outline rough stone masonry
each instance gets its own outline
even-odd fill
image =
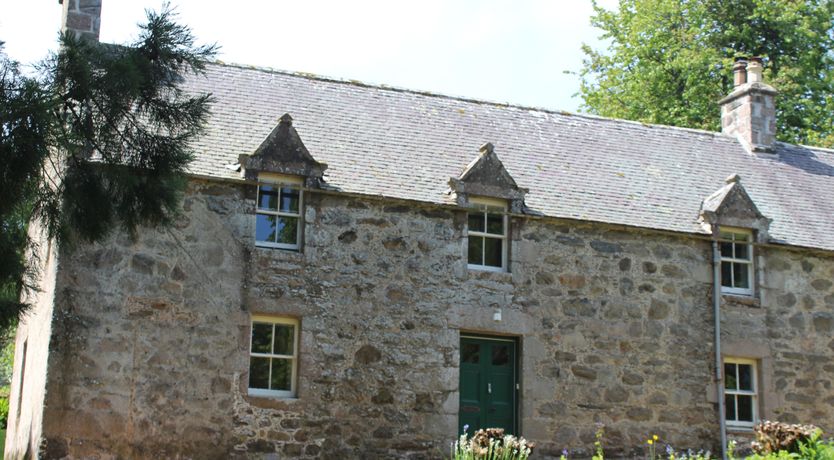
[[[5,458],[290,458],[433,459],[445,456],[471,406],[460,402],[470,377],[462,370],[466,337],[512,340],[515,347],[511,415],[515,431],[537,443],[537,458],[590,456],[597,424],[604,424],[607,456],[640,456],[651,433],[679,449],[719,449],[720,393],[745,388],[724,368],[716,380],[713,299],[718,295],[722,363],[741,358],[751,368],[752,394],[738,396],[755,408],[755,418],[816,424],[834,433],[834,238],[831,233],[834,189],[834,151],[775,143],[777,91],[763,82],[760,59],[735,63],[735,90],[722,101],[722,133],[681,129],[454,98],[231,65],[208,64],[205,75],[184,80],[185,92],[211,93],[218,99],[204,135],[197,142],[182,214],[172,228],[141,231],[136,240],[118,232],[102,243],[67,250],[43,239],[37,221],[30,226],[40,264],[40,289],[26,298],[35,306],[18,328]],[[256,396],[250,384],[254,315],[278,316],[299,324],[293,397]],[[257,245],[259,182],[271,174],[292,175],[302,204],[283,222],[299,222],[295,251]],[[470,207],[479,198],[506,206],[501,264],[486,270],[469,267]],[[101,0],[65,0],[63,29],[96,40],[100,24]],[[715,292],[713,267],[728,267],[720,282],[743,293]],[[730,257],[745,263],[714,261],[713,245],[730,248]],[[721,234],[733,229],[750,243],[733,248]],[[751,431],[735,425],[729,436],[746,443]]]
[[[184,214],[172,230],[143,233],[134,243],[123,235],[62,255],[56,283],[40,454],[45,458],[234,458],[440,458],[457,432],[460,333],[468,331],[520,336],[520,432],[539,443],[539,458],[557,457],[565,447],[580,456],[591,447],[597,423],[604,423],[611,454],[634,454],[649,433],[659,433],[664,441],[680,447],[715,448],[717,421],[711,375],[710,242],[637,230],[548,219],[512,219],[511,273],[476,272],[465,268],[464,212],[438,207],[310,193],[305,214],[306,247],[302,254],[254,247],[254,188],[194,180],[184,203]],[[834,261],[830,255],[762,247],[760,257],[765,261],[761,305],[725,301],[722,322],[727,352],[753,351],[762,359],[763,416],[786,421],[813,421],[832,431],[834,416],[832,321]],[[247,395],[249,325],[251,312],[290,314],[301,319],[300,365],[297,400],[256,399]],[[491,319],[495,307],[504,310],[500,324]]]

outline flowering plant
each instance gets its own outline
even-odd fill
[[[490,428],[477,430],[470,438],[467,432],[468,426],[464,426],[464,432],[452,446],[451,460],[527,460],[535,446],[522,437],[517,437],[505,433],[504,429],[498,428]]]

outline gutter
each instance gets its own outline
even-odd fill
[[[713,240],[712,244],[713,254],[713,301],[714,323],[715,374],[716,390],[717,388],[720,433],[722,458],[727,460],[727,434],[725,416],[725,400],[722,373],[720,318],[721,284],[721,258],[719,249],[718,240]]]

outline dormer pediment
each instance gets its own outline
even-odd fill
[[[292,124],[292,117],[288,114],[284,114],[277,125],[251,155],[240,155],[239,160],[245,178],[255,180],[259,173],[273,173],[305,177],[308,186],[318,186],[328,165],[316,161],[305,146],[298,133]]]
[[[736,173],[725,179],[726,184],[703,201],[700,213],[700,219],[702,223],[710,227],[710,231],[715,232],[719,226],[729,227],[748,228],[757,231],[761,238],[767,233],[771,220],[762,214],[741,183],[741,179]]]
[[[449,185],[452,191],[456,194],[456,198],[459,204],[466,205],[470,196],[476,196],[503,199],[508,201],[509,207],[512,212],[522,212],[524,196],[529,190],[519,187],[498,157],[494,150],[494,146],[490,143],[486,143],[480,149],[479,155],[471,162],[467,166],[459,176],[450,178]]]

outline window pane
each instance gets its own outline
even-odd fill
[[[300,191],[296,189],[288,188],[281,188],[281,206],[280,210],[285,212],[299,213],[299,203]]]
[[[294,350],[293,344],[294,338],[294,325],[275,324],[275,339],[274,354],[292,355]]]
[[[502,252],[503,241],[502,239],[494,238],[484,238],[485,250],[485,256],[484,265],[495,267],[502,267],[503,251]]]
[[[271,186],[265,185],[261,185],[259,188],[259,198],[258,207],[262,209],[271,210],[277,210],[278,200],[278,190]]]
[[[735,244],[735,258],[740,259],[750,260],[750,252],[749,250],[750,246],[746,244]]]
[[[733,280],[734,287],[738,288],[749,289],[749,277],[748,264],[737,263],[733,263],[733,270],[734,282]]]
[[[483,249],[484,237],[474,236],[468,236],[468,263],[475,265],[483,265]]]
[[[736,415],[735,402],[735,395],[725,395],[725,419],[729,421],[737,421]]]
[[[271,353],[272,332],[273,328],[273,324],[257,323],[253,323],[252,328],[252,336],[251,351],[255,353]]]
[[[471,232],[484,232],[485,230],[484,224],[485,214],[483,213],[468,213],[468,230]]]
[[[462,357],[462,362],[464,363],[479,364],[479,357],[480,345],[476,344],[468,343],[464,343],[461,351]]]
[[[275,390],[280,390],[291,391],[292,367],[292,359],[273,358],[272,361],[272,372],[270,384],[270,389]]]
[[[721,262],[721,285],[725,287],[732,287],[732,279],[731,277],[732,263],[728,262]]]
[[[508,364],[509,358],[508,345],[492,345],[492,366],[503,366]]]
[[[725,389],[729,389],[734,390],[738,389],[736,375],[736,364],[732,363],[724,363],[724,369]]]
[[[487,233],[499,235],[504,235],[504,226],[503,224],[504,220],[502,215],[496,214],[487,214]]]
[[[250,357],[249,380],[249,388],[269,389],[269,358]]]
[[[277,236],[276,241],[278,243],[289,244],[294,245],[298,243],[297,237],[298,235],[298,218],[290,217],[276,217],[275,219]]]
[[[747,364],[738,364],[738,382],[740,390],[753,391],[753,375],[752,366]]]
[[[261,214],[257,214],[256,227],[256,241],[275,242],[276,232],[276,216]]]
[[[736,395],[737,407],[737,421],[753,422],[753,397],[746,395]]]

